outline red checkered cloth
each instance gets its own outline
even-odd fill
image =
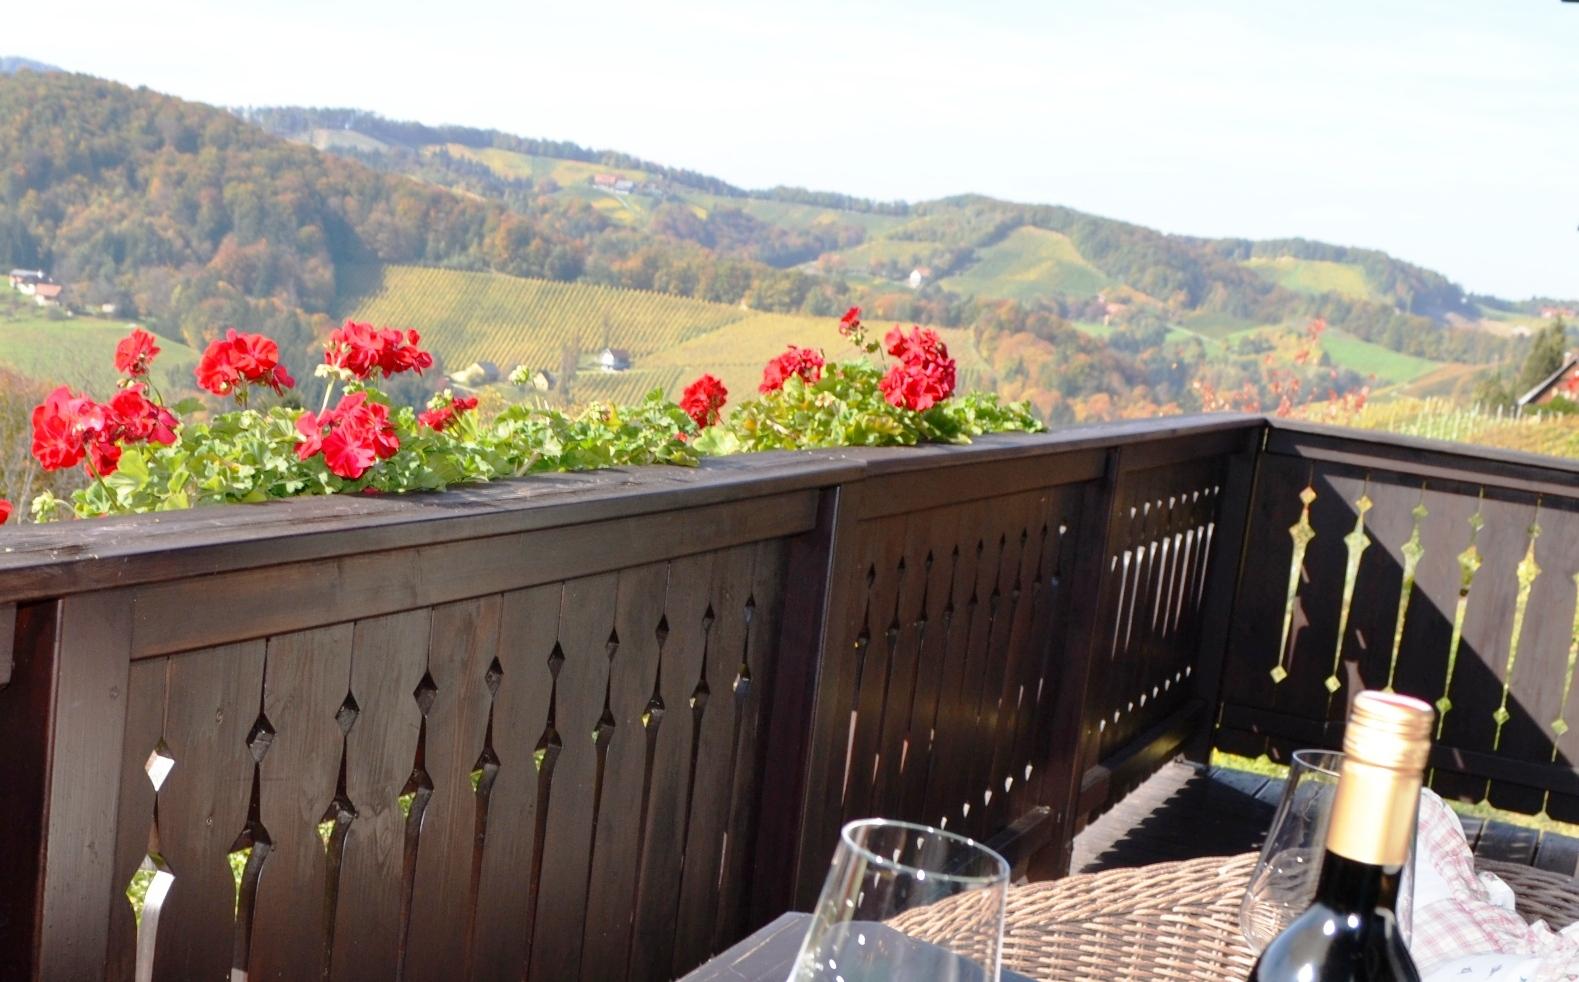
[[[1579,980],[1579,923],[1556,933],[1542,921],[1527,923],[1516,913],[1513,891],[1495,874],[1475,871],[1473,857],[1458,817],[1430,790],[1422,792],[1416,844],[1411,951],[1424,982],[1473,982],[1484,979],[1500,982],[1560,980]]]

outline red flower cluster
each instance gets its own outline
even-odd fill
[[[388,408],[380,403],[369,401],[365,393],[356,392],[344,397],[336,407],[320,415],[307,410],[297,419],[296,428],[301,439],[297,447],[298,458],[304,461],[321,452],[328,469],[338,476],[351,480],[360,479],[378,460],[392,457],[399,448],[399,441],[388,415]]]
[[[3,498],[0,498],[0,525],[5,524],[9,519],[12,513],[13,507],[11,502]]]
[[[369,378],[375,369],[381,370],[384,378],[412,369],[419,374],[434,364],[433,356],[419,348],[420,336],[414,329],[406,332],[391,328],[376,328],[371,324],[347,320],[344,326],[331,332],[325,352],[324,362],[361,380]]]
[[[817,382],[821,377],[825,362],[824,356],[818,350],[790,345],[784,353],[769,361],[765,367],[762,382],[759,387],[759,392],[766,393],[780,389],[789,377],[797,374],[808,384]]]
[[[197,365],[195,375],[200,386],[217,395],[230,395],[245,383],[259,383],[267,386],[279,394],[294,385],[294,381],[280,361],[277,343],[261,334],[240,334],[233,328],[227,330],[226,337],[210,344]]]
[[[935,331],[913,326],[908,336],[897,325],[885,336],[884,343],[889,354],[899,359],[900,364],[893,366],[879,384],[889,404],[917,411],[925,411],[952,395],[956,384],[956,363],[948,354],[947,349]]]
[[[439,432],[454,424],[462,413],[477,408],[478,398],[470,396],[454,398],[448,404],[419,413],[417,418],[419,423]]]
[[[685,388],[679,406],[689,415],[700,429],[718,423],[727,398],[727,390],[721,381],[711,374],[705,374]]]
[[[860,319],[861,307],[850,307],[841,318],[839,328],[840,336],[850,337],[861,329],[861,323]]]
[[[75,396],[65,385],[55,389],[32,413],[32,452],[46,470],[58,470],[74,466],[88,457],[90,473],[102,477],[116,472],[124,443],[150,442],[168,446],[175,442],[176,417],[165,408],[146,399],[141,383],[137,383],[121,391],[106,405],[84,396]]]
[[[148,374],[151,363],[161,350],[156,344],[154,336],[139,328],[135,328],[129,335],[117,344],[114,360],[117,371],[131,377],[142,377]]]

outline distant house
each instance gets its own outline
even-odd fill
[[[38,283],[52,283],[48,273],[43,270],[11,270],[9,277],[12,289],[31,298]]]
[[[599,356],[599,363],[604,372],[621,372],[629,370],[633,364],[629,351],[619,348],[605,347]]]
[[[118,311],[118,305],[113,302],[105,302],[100,304],[100,313],[110,316],[114,316]]]
[[[600,173],[592,176],[591,180],[591,184],[596,187],[611,189],[615,189],[617,184],[622,180],[618,175],[610,173]]]
[[[40,282],[33,286],[33,295],[38,306],[54,306],[59,305],[64,288],[61,284]]]
[[[613,188],[616,192],[623,193],[628,193],[634,190],[636,186],[634,182],[630,180],[621,178],[614,183]]]
[[[448,376],[451,381],[459,385],[473,388],[499,381],[501,374],[497,364],[490,361],[479,361],[473,363],[465,369],[452,373]]]
[[[929,267],[915,267],[910,273],[907,281],[910,288],[914,289],[918,289],[925,283],[931,279],[933,272]]]
[[[1520,407],[1541,405],[1549,402],[1554,398],[1560,396],[1571,399],[1579,400],[1579,353],[1571,352],[1564,356],[1562,367],[1516,400]]]
[[[1573,320],[1577,316],[1574,308],[1563,306],[1544,306],[1539,309],[1539,316],[1543,319],[1563,318],[1569,320]]]

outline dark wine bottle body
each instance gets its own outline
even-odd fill
[[[1402,869],[1363,864],[1329,852],[1325,855],[1315,902],[1272,941],[1261,956],[1250,976],[1252,982],[1418,982],[1419,977],[1402,936],[1395,912]]]

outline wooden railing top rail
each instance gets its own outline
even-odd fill
[[[308,497],[261,507],[207,508],[8,529],[0,556],[0,604],[262,566],[456,541],[661,512],[826,487],[949,464],[963,466],[1148,443],[1195,435],[1230,434],[1263,424],[1258,416],[1220,414],[1073,427],[1049,434],[985,436],[971,445],[765,453],[706,459],[698,468],[655,467],[554,474],[455,488],[442,494]]]

